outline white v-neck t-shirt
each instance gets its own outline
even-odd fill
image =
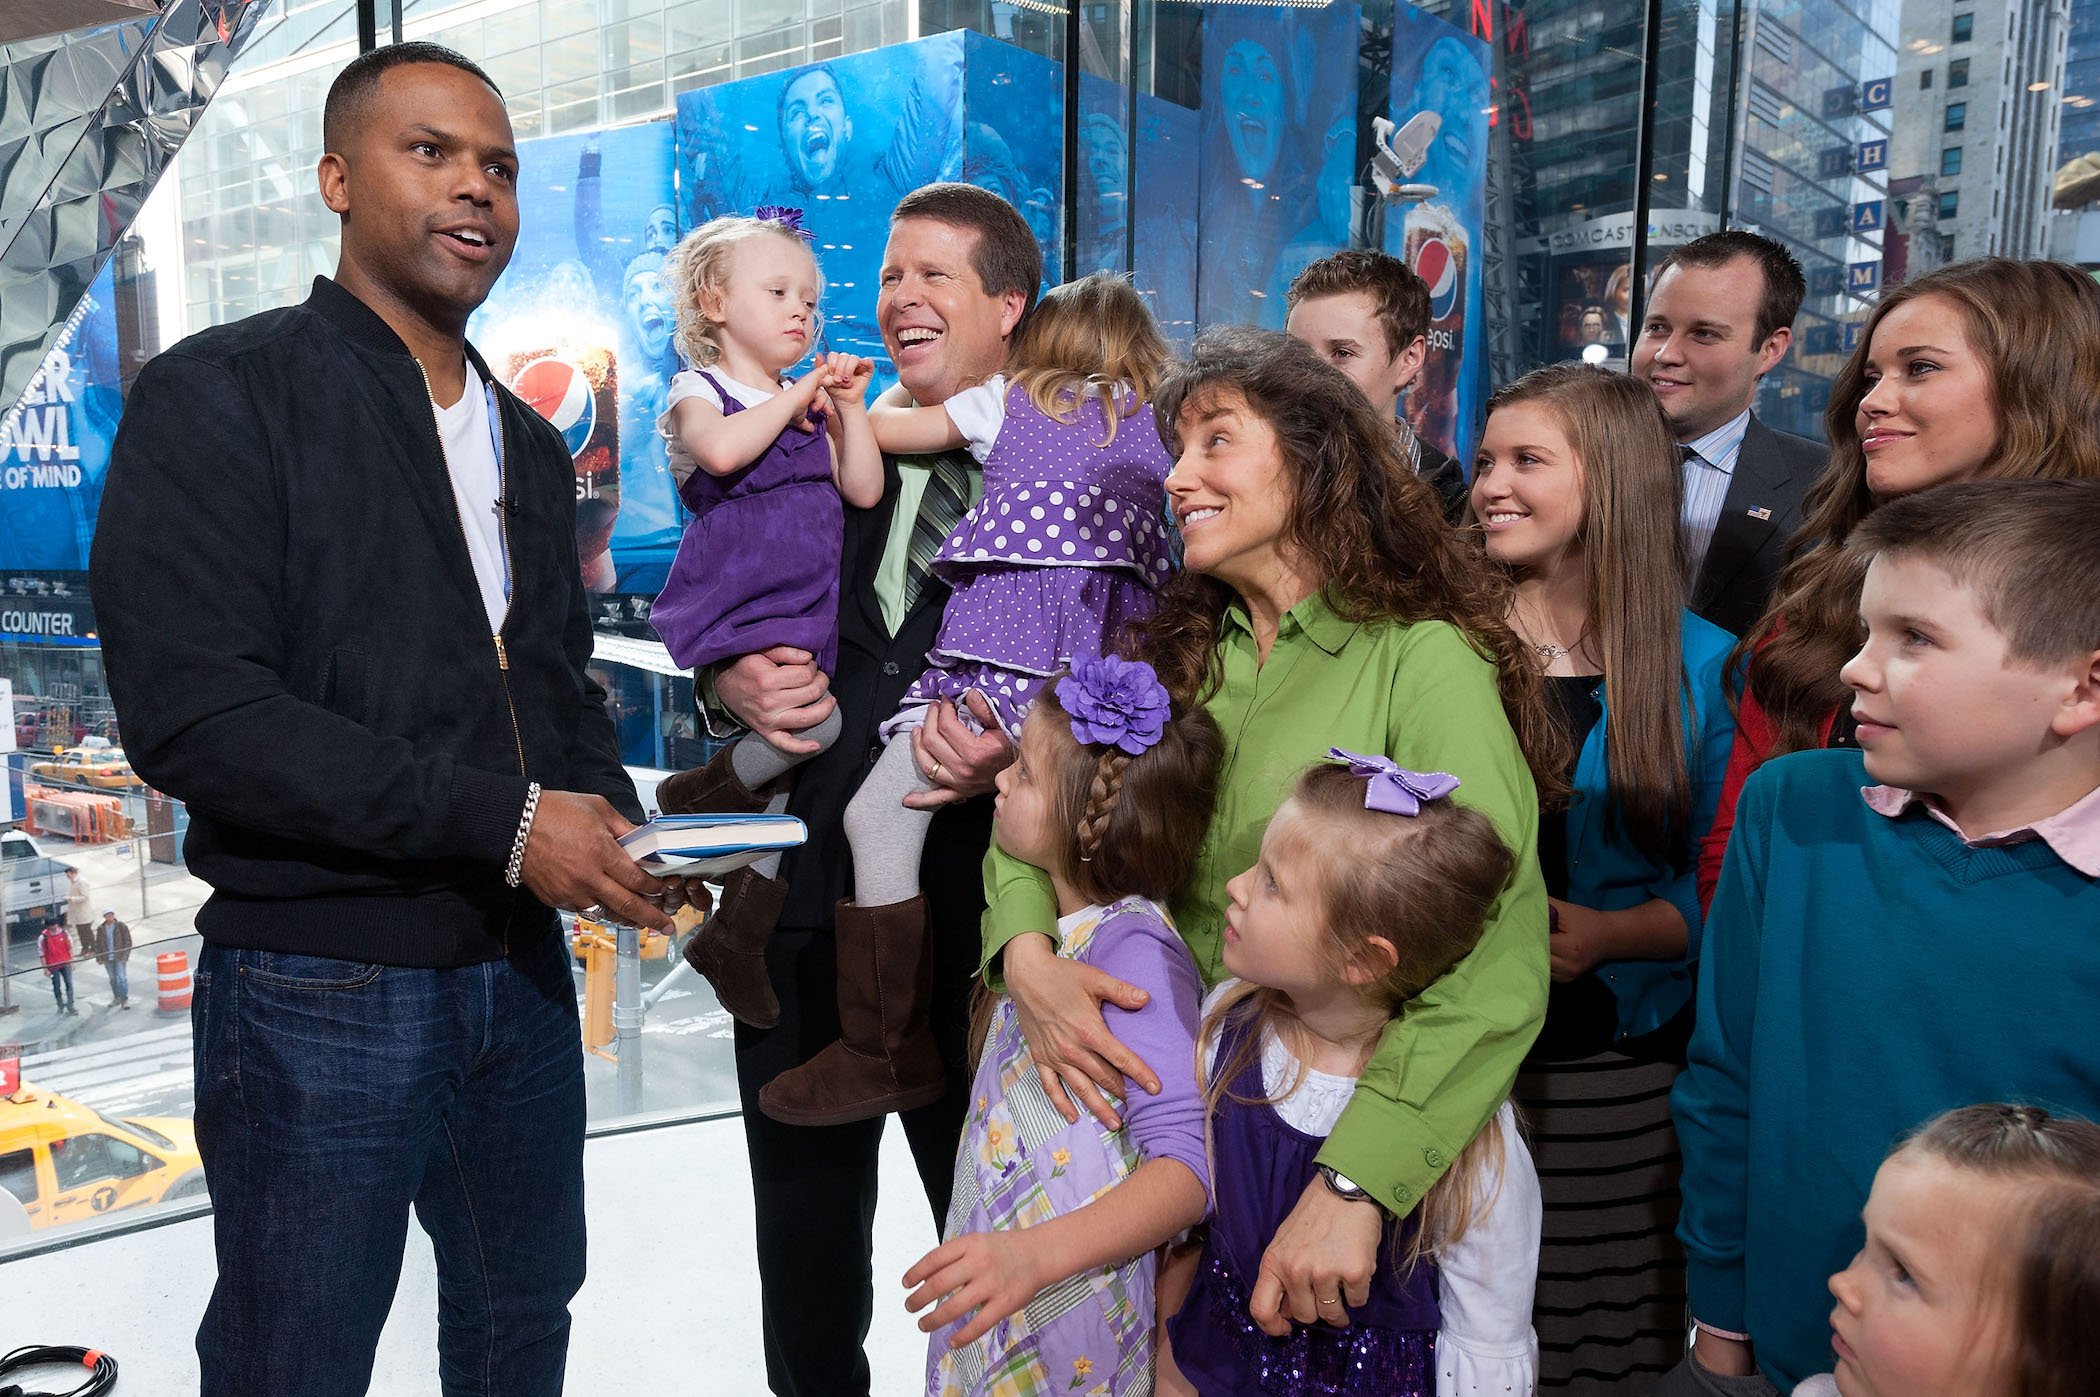
[[[507,566],[503,535],[504,520],[495,503],[504,494],[503,481],[492,437],[484,381],[470,367],[460,400],[449,407],[434,404],[454,497],[464,529],[469,553],[492,635],[500,630],[507,607]]]

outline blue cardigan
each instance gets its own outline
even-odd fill
[[[1734,733],[1734,720],[1723,689],[1725,663],[1735,638],[1687,610],[1681,613],[1681,640],[1686,689],[1682,710],[1693,799],[1685,865],[1680,869],[1656,862],[1639,851],[1608,816],[1608,704],[1602,679],[1594,696],[1607,707],[1584,741],[1573,777],[1575,796],[1563,817],[1567,834],[1568,902],[1599,911],[1621,911],[1661,897],[1679,908],[1688,930],[1688,955],[1680,961],[1606,961],[1593,970],[1613,992],[1619,1005],[1619,1038],[1649,1033],[1667,1022],[1690,1001],[1703,924],[1696,885],[1696,843],[1714,820]]]

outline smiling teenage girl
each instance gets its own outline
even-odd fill
[[[1700,852],[1701,903],[1711,903],[1743,781],[1762,761],[1796,750],[1853,745],[1838,670],[1855,646],[1860,576],[1843,547],[1855,527],[1882,502],[1941,484],[1969,479],[2100,478],[2100,416],[2093,412],[2092,386],[2100,381],[2100,287],[2082,272],[2059,263],[1988,258],[1948,265],[1888,292],[1868,317],[1858,348],[1834,381],[1826,417],[1832,462],[1804,504],[1807,523],[1793,541],[1768,614],[1739,643],[1731,665],[1748,667],[1736,739],[1717,816]]]

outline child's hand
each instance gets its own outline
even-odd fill
[[[834,352],[826,355],[826,364],[831,374],[826,385],[836,406],[849,411],[864,408],[866,390],[872,379],[874,366],[871,360],[846,353]]]
[[[819,402],[832,374],[824,356],[816,359],[812,368],[783,391],[789,399],[799,405],[800,411],[790,425],[801,432],[812,433],[816,430],[816,421],[825,414],[829,404]]]
[[[998,1322],[1022,1310],[1045,1286],[1036,1269],[1037,1252],[1019,1232],[971,1233],[932,1250],[903,1276],[904,1285],[918,1287],[906,1300],[906,1310],[915,1312],[939,1301],[938,1307],[917,1321],[921,1332],[932,1333],[974,1310],[976,1315],[949,1337],[949,1347],[960,1349],[989,1332]]]

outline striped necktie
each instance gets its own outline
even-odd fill
[[[904,594],[905,607],[908,612],[916,603],[937,553],[963,516],[968,506],[969,481],[967,460],[962,452],[952,451],[924,459],[930,474],[909,539]]]

